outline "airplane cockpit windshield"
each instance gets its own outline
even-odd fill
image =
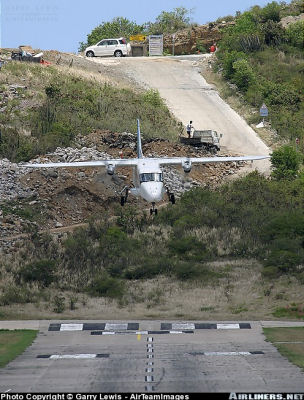
[[[145,182],[152,182],[150,181],[158,182],[162,182],[163,180],[163,174],[161,173],[143,173],[141,174],[140,175],[140,183]]]

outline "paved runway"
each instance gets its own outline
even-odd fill
[[[135,322],[92,321],[54,322],[50,321],[34,322],[21,321],[10,326],[15,327],[39,325],[40,331],[32,346],[5,368],[0,370],[0,392],[183,392],[304,392],[304,373],[281,356],[271,344],[265,341],[260,322],[247,323],[187,322],[141,321]],[[0,328],[10,325],[2,321]]]

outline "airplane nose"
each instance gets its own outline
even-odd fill
[[[143,183],[142,186],[144,190],[145,194],[144,198],[148,201],[151,202],[155,202],[160,201],[162,200],[163,192],[162,187],[163,189],[163,184],[160,182],[151,182],[147,183]]]

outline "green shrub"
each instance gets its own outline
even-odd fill
[[[245,94],[246,99],[250,105],[251,104],[254,105],[256,107],[260,107],[262,103],[263,105],[264,99],[264,98],[262,90],[256,81],[254,83],[249,85],[247,90]],[[259,119],[253,122],[256,122],[260,121],[260,117],[257,118]]]
[[[202,266],[194,263],[192,262],[184,262],[180,261],[175,263],[173,271],[174,275],[180,280],[187,280],[196,279],[202,275]]]
[[[119,279],[111,277],[105,272],[95,277],[95,278],[90,284],[87,289],[88,293],[93,296],[100,297],[120,298],[123,296],[125,289],[124,282]]]
[[[56,295],[53,299],[53,311],[57,313],[61,313],[64,312],[65,308],[65,298],[64,296]]]
[[[279,23],[273,21],[273,20],[269,20],[260,27],[261,31],[264,37],[264,42],[265,40],[266,45],[273,46],[277,46],[279,45],[286,40],[285,31],[281,26]]]
[[[263,9],[262,7],[261,14],[262,22],[265,22],[270,20],[278,22],[280,21],[280,12],[281,8],[279,4],[277,2],[273,1],[274,2],[268,3]]]
[[[292,45],[301,49],[303,49],[304,47],[304,21],[299,21],[297,22],[289,25],[286,29],[286,35],[289,41]]]
[[[148,104],[154,106],[152,107],[157,107],[164,106],[164,103],[161,97],[160,96],[159,91],[155,89],[149,89],[143,94],[143,98],[144,102]]]
[[[225,78],[229,79],[233,77],[235,70],[233,66],[236,61],[246,59],[246,56],[244,52],[237,51],[227,52],[229,51],[225,52],[222,58],[223,60],[223,71]]]
[[[8,285],[3,289],[3,293],[0,297],[0,305],[5,306],[5,305],[16,304],[21,304],[30,303],[34,302],[37,298],[37,293],[32,290],[33,289],[29,289],[26,287],[20,287],[13,285]]]
[[[298,172],[300,165],[301,157],[295,148],[291,146],[286,145],[272,152],[271,161],[273,170],[272,175],[276,180],[287,179],[294,179]]]
[[[207,53],[207,49],[206,48],[201,40],[197,40],[196,43],[196,50],[202,53]]]
[[[272,250],[264,262],[267,268],[268,267],[275,267],[282,273],[292,272],[295,267],[301,263],[301,261],[304,261],[304,257],[292,251],[284,250]]]
[[[172,271],[172,266],[173,262],[171,258],[167,254],[163,255],[158,253],[157,257],[145,256],[138,265],[134,266],[130,266],[125,272],[124,277],[127,279],[149,279],[153,278],[158,275],[170,275]]]
[[[232,80],[241,90],[246,91],[249,87],[251,85],[255,82],[255,76],[253,71],[247,60],[243,59],[242,59],[235,61],[233,64],[233,69],[234,71]]]
[[[70,306],[70,310],[75,310],[77,308],[76,305],[78,300],[78,296],[76,295],[70,295],[69,298]]]
[[[291,304],[284,307],[280,307],[276,309],[273,313],[274,316],[279,318],[284,317],[295,318],[304,319],[304,309],[303,305],[294,303],[291,303]]]
[[[270,83],[265,85],[264,90],[265,97],[267,98],[267,102],[271,105],[297,106],[301,102],[301,98],[299,94],[296,89],[292,86],[288,84]]]
[[[278,215],[270,219],[265,225],[262,235],[263,240],[268,242],[277,239],[277,248],[291,248],[295,249],[299,245],[296,240],[297,237],[304,237],[304,215],[302,210],[294,210],[292,211],[282,212]]]
[[[281,272],[277,266],[267,266],[263,268],[262,272],[262,276],[263,276],[268,279],[272,279],[277,278],[281,275]]]
[[[38,260],[40,261],[33,262],[22,267],[21,267],[17,273],[17,277],[18,281],[29,282],[37,282],[45,287],[49,286],[56,278],[56,265],[55,261],[51,260]]]

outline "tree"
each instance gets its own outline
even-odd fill
[[[261,11],[262,22],[265,22],[269,20],[274,20],[272,21],[279,22],[280,20],[280,12],[281,8],[279,4],[277,2],[273,1],[273,2],[267,4]]]
[[[127,19],[123,17],[117,17],[108,22],[102,22],[100,25],[93,29],[91,33],[87,35],[87,43],[81,42],[79,47],[79,51],[83,51],[87,47],[95,44],[101,40],[107,38],[111,38],[124,37],[128,38],[131,35],[142,33],[144,30],[144,25],[138,25],[134,22]]]
[[[302,49],[304,49],[304,21],[299,21],[293,24],[290,24],[286,30],[286,34],[288,39],[293,46],[298,47]]]
[[[294,179],[298,172],[300,165],[301,160],[301,156],[294,147],[289,145],[285,145],[280,148],[272,152],[271,161],[273,170],[272,175],[276,180],[287,179]]]
[[[183,7],[178,7],[173,9],[171,12],[163,11],[161,13],[156,19],[155,23],[148,22],[148,30],[151,34],[172,33],[185,28],[189,27],[190,23],[190,18],[188,15],[192,12]]]
[[[241,90],[246,91],[249,87],[249,86],[253,84],[255,80],[255,76],[252,68],[246,59],[239,59],[233,63],[233,67],[234,73],[232,79],[232,80]]]
[[[280,44],[285,41],[285,32],[284,30],[279,23],[272,21],[274,20],[268,19],[265,23],[261,25],[261,31],[263,34],[265,39],[265,43],[268,45],[272,45],[276,46]]]

